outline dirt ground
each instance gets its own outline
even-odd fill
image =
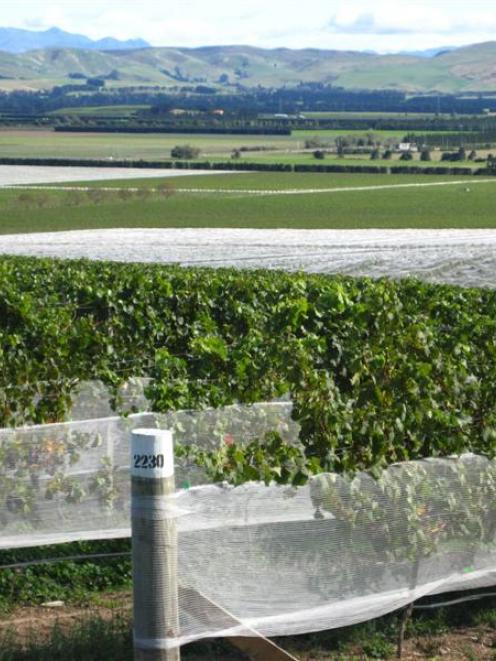
[[[496,632],[485,626],[474,628],[464,628],[441,635],[420,637],[405,641],[405,652],[402,658],[406,661],[412,661],[422,659],[430,659],[469,660],[495,659]]]
[[[406,661],[436,661],[441,659],[449,661],[469,661],[492,660],[496,659],[496,631],[487,627],[482,626],[475,628],[461,628],[442,635],[432,635],[418,636],[405,640],[401,660]],[[396,652],[383,656],[376,654],[370,655],[365,652],[362,646],[350,646],[345,652],[339,653],[333,652],[327,653],[322,650],[296,650],[288,638],[288,644],[284,647],[302,661],[363,661],[371,659],[397,659]]]
[[[20,608],[0,618],[0,635],[8,631],[20,641],[36,638],[41,641],[48,638],[56,625],[68,632],[74,626],[90,619],[99,618],[110,621],[117,616],[131,619],[131,602],[129,593],[105,594],[94,603],[84,607],[61,605],[50,605]],[[496,629],[489,624],[482,624],[476,627],[457,627],[439,635],[427,634],[405,639],[403,657],[404,661],[435,660],[442,659],[457,661],[465,660],[472,661],[496,659]],[[325,651],[325,641],[319,642],[319,634],[310,637],[290,637],[277,640],[278,644],[302,661],[360,661],[368,659],[392,659],[396,657],[394,651],[381,656],[379,649],[367,653],[365,644],[351,644],[339,652]],[[216,661],[230,661],[247,658],[226,645],[225,652],[219,649],[216,653]],[[194,645],[185,650],[184,658],[196,661],[203,658],[200,644],[199,650]]]
[[[20,641],[26,640],[34,635],[40,640],[49,636],[56,624],[68,630],[75,624],[91,618],[100,618],[104,620],[110,620],[118,615],[131,615],[130,595],[120,593],[106,595],[104,603],[80,607],[63,605],[59,606],[39,606],[18,608],[7,616],[0,617],[0,634],[8,629],[11,633],[15,629],[16,638]]]

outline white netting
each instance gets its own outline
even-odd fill
[[[332,628],[363,621],[393,610],[427,594],[496,584],[496,461],[467,454],[457,458],[433,459],[391,466],[374,479],[364,472],[351,479],[329,473],[312,478],[307,485],[295,488],[251,482],[237,487],[207,483],[202,471],[178,462],[176,473],[177,490],[167,508],[176,530],[180,617],[180,638],[151,642],[164,647],[210,636],[242,634],[286,635]],[[137,427],[174,428],[176,440],[213,448],[228,437],[241,442],[277,428],[291,444],[297,442],[298,429],[290,419],[291,403],[281,402],[198,412],[181,412],[165,415],[146,414],[0,431],[0,548],[6,548],[129,535],[130,514],[129,447],[130,430]],[[186,480],[194,486],[182,488]]]
[[[172,429],[176,442],[183,445],[196,444],[206,449],[217,447],[224,441],[248,442],[276,429],[287,442],[297,443],[299,428],[291,419],[291,402],[275,402],[248,406],[234,405],[219,409],[171,412],[167,414],[142,413],[123,417],[112,417],[0,430],[0,548],[42,545],[76,540],[124,537],[130,535],[130,431],[138,427]],[[87,411],[93,397],[100,400],[99,413],[108,411],[108,400],[99,384],[87,384],[80,391],[84,394],[73,411],[80,414]],[[201,468],[181,462],[176,472],[178,486],[204,483],[207,479]]]
[[[250,635],[250,629],[268,636],[296,634],[350,625],[390,612],[427,594],[496,584],[496,512],[495,491],[496,463],[471,454],[459,458],[428,460],[392,466],[376,480],[363,473],[350,480],[329,473],[315,477],[305,486],[296,488],[252,483],[233,488],[210,485],[176,494],[181,626],[181,643],[207,636],[233,635],[231,629],[238,620],[237,634]]]
[[[213,228],[120,228],[99,230],[80,230],[4,235],[0,237],[0,254],[41,256],[46,257],[156,263],[195,266],[273,269],[359,276],[402,278],[410,275],[424,280],[473,287],[495,287],[496,235],[493,229],[293,229]],[[423,187],[456,185],[465,196],[466,182],[453,181],[406,184],[421,191]],[[356,188],[348,188],[349,193],[334,193],[358,195]],[[469,185],[473,186],[483,181],[473,178]],[[320,193],[305,190],[304,195]]]

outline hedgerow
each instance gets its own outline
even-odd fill
[[[436,166],[423,167],[412,165],[383,166],[369,165],[356,165],[337,163],[320,164],[259,162],[252,162],[243,160],[215,161],[170,160],[154,161],[141,159],[137,160],[108,160],[73,158],[0,157],[0,165],[74,166],[87,167],[102,167],[113,168],[117,167],[169,169],[206,170],[229,170],[275,172],[308,172],[335,173],[376,174],[406,174],[472,176],[477,175],[487,176],[496,174],[496,169],[485,167],[481,168]]]

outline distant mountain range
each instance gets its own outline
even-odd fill
[[[468,91],[496,91],[496,41],[457,48],[432,49],[411,53],[380,55],[375,53],[316,49],[264,49],[241,45],[192,48],[155,48],[141,40],[120,41],[110,38],[94,41],[80,35],[73,35],[54,28],[45,32],[35,32],[2,28],[0,32],[0,90],[23,89],[27,90],[46,89],[65,84],[84,84],[84,79],[95,77],[105,79],[107,87],[156,86],[165,88],[189,85],[213,86],[220,90],[233,91],[239,86],[294,87],[301,83],[325,83],[350,89],[399,90],[415,93],[462,93]]]
[[[28,51],[49,48],[68,48],[94,50],[120,50],[137,49],[151,47],[149,43],[142,39],[135,39],[123,41],[110,37],[98,40],[93,40],[83,35],[67,32],[56,27],[43,31],[36,31],[14,28],[0,28],[0,51],[5,51],[11,53],[23,53]],[[455,49],[455,47],[439,47],[416,51],[400,51],[400,55],[411,55],[429,58]],[[378,54],[372,51],[363,51],[369,54]]]
[[[12,53],[23,53],[28,51],[49,48],[71,48],[93,50],[115,50],[145,48],[150,45],[142,39],[123,41],[110,37],[95,41],[83,35],[66,32],[58,28],[54,27],[45,31],[34,31],[12,28],[0,28],[0,50]]]
[[[417,56],[420,57],[429,58],[436,57],[439,55],[456,50],[456,47],[450,46],[433,48],[417,51],[402,51],[398,54]]]

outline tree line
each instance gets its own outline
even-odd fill
[[[235,93],[227,93],[213,87],[197,85],[185,85],[167,89],[159,87],[141,86],[118,88],[106,88],[95,84],[98,78],[81,85],[72,84],[55,87],[51,90],[0,92],[0,112],[38,115],[65,107],[88,107],[96,105],[152,105],[151,116],[159,116],[173,108],[181,107],[187,110],[206,111],[221,107],[227,112],[247,117],[253,117],[260,113],[297,114],[305,111],[427,113],[439,116],[445,114],[480,114],[486,111],[496,111],[496,96],[485,95],[459,96],[451,94],[407,96],[404,92],[387,90],[348,90],[330,85],[305,83],[292,88],[247,88],[239,84]]]

